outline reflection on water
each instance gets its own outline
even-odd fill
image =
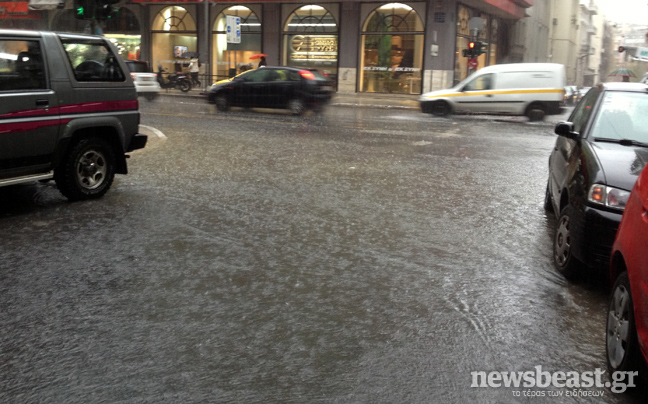
[[[100,401],[211,402],[431,402],[513,402],[511,389],[470,389],[470,371],[525,371],[540,365],[550,371],[590,371],[604,367],[603,348],[606,296],[598,287],[566,283],[551,266],[552,219],[542,210],[548,152],[553,141],[536,128],[517,138],[519,128],[502,127],[499,134],[451,123],[437,130],[418,120],[394,123],[370,110],[317,117],[318,123],[273,114],[260,132],[257,122],[227,122],[193,117],[191,132],[184,131],[185,123],[159,115],[151,118],[169,138],[131,161],[131,171],[105,198],[87,204],[54,203],[24,213],[18,210],[4,214],[1,239],[0,316],[3,326],[0,400],[83,402],[94,396]],[[626,398],[606,391],[606,402],[628,402]],[[42,184],[27,192],[56,192]]]

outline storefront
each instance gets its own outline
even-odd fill
[[[338,24],[328,8],[317,5],[307,5],[299,8],[290,14],[284,26],[283,33],[283,64],[287,66],[317,69],[319,72],[337,82],[338,58]],[[335,4],[326,4],[329,8],[338,6]]]
[[[254,68],[258,60],[251,57],[261,53],[262,26],[257,14],[247,7],[238,5],[229,7],[221,12],[217,17],[213,25],[212,32],[212,53],[211,57],[213,69],[213,74],[217,76],[217,79],[232,77],[240,72]],[[227,16],[239,17],[241,33],[240,43],[227,43],[226,20]]]
[[[151,28],[152,58],[152,66],[155,71],[160,67],[169,72],[174,72],[181,71],[184,65],[188,65],[190,58],[197,54],[197,33],[195,20],[185,8],[177,6],[169,6],[158,11],[154,16]]]
[[[275,1],[219,2],[148,0],[132,0],[102,26],[104,35],[114,40],[124,59],[148,60],[155,71],[160,66],[170,72],[186,70],[191,57],[198,56],[206,84],[257,66],[256,54],[268,54],[267,64],[315,69],[333,79],[342,92],[413,94],[448,87],[469,75],[468,60],[461,52],[475,39],[484,43],[486,52],[478,57],[476,69],[496,63],[501,56],[500,31],[510,25],[507,20],[521,18],[523,7],[517,3],[532,5],[529,1],[501,0],[502,6],[493,6],[491,2],[473,0],[428,0],[393,3],[366,0],[352,1],[326,1],[315,4]],[[50,26],[39,28],[70,32],[92,33],[97,23],[76,19],[72,8],[39,12]],[[227,16],[237,17],[240,22],[240,41],[228,41]],[[476,33],[470,31],[469,22],[476,17],[483,21],[483,28]],[[6,27],[19,25],[16,19],[10,25],[1,20]],[[29,29],[32,24],[21,24]]]
[[[361,62],[359,73],[359,88],[361,92],[417,94],[421,93],[421,75],[423,63],[424,28],[421,18],[413,8],[405,4],[397,3],[389,3],[375,9],[363,24],[360,48]]]
[[[456,59],[454,77],[455,84],[467,77],[469,74],[486,66],[496,64],[498,47],[498,34],[499,20],[487,14],[466,6],[459,4],[458,9],[456,44]],[[468,45],[471,40],[476,40],[485,45],[486,53],[479,55],[477,59],[477,68],[468,68],[468,58],[461,55],[464,49],[468,49]],[[479,32],[477,38],[474,38],[469,28],[469,21],[475,17],[481,18],[483,22],[483,27]]]

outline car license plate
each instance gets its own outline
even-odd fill
[[[325,91],[333,91],[333,87],[331,86],[324,86],[321,88]]]

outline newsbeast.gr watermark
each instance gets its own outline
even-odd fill
[[[537,397],[566,396],[603,396],[604,390],[589,390],[593,388],[609,388],[614,393],[623,393],[629,388],[636,387],[634,379],[639,377],[637,371],[625,372],[617,371],[612,373],[611,381],[603,379],[607,371],[598,368],[593,371],[578,372],[574,371],[559,371],[551,372],[542,370],[542,365],[534,366],[534,370],[522,371],[471,371],[472,379],[471,388],[510,388],[522,390],[513,390],[513,396]],[[552,390],[537,390],[550,388]]]

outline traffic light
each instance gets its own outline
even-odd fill
[[[74,0],[74,15],[76,19],[92,19],[94,16],[94,9],[95,4],[94,0]]]
[[[474,58],[474,57],[478,55],[474,52],[476,52],[477,43],[471,40],[468,44],[468,48],[464,49],[462,53],[464,57]]]
[[[477,50],[477,51],[476,55],[479,56],[479,55],[487,53],[488,47],[488,43],[482,42],[477,42],[476,46]]]
[[[119,3],[120,0],[97,0],[98,2],[96,17],[99,20],[106,20],[110,18],[118,12],[119,8],[113,5]]]
[[[486,54],[488,47],[488,43],[482,42],[470,41],[468,44],[468,48],[462,51],[463,57],[476,58],[482,54]]]

